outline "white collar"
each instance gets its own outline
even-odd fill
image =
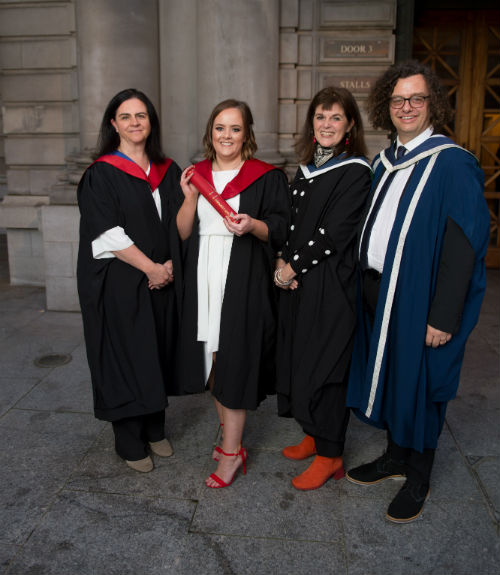
[[[396,151],[399,146],[405,145],[404,146],[408,152],[412,151],[430,137],[432,136],[434,130],[432,126],[430,126],[420,134],[405,144],[401,143],[399,136],[397,137],[396,142]]]
[[[371,166],[366,159],[362,157],[358,157],[350,156],[350,157],[339,160],[333,163],[328,162],[323,166],[317,169],[309,170],[308,166],[300,163],[300,167],[302,171],[304,176],[307,178],[315,177],[322,174],[334,169],[344,166],[351,163],[358,163],[365,166],[371,170]]]

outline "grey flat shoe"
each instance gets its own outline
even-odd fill
[[[148,456],[140,460],[128,461],[130,460],[125,460],[126,464],[132,469],[139,472],[146,473],[152,471],[154,467],[153,462],[150,456]]]
[[[163,457],[170,457],[173,453],[173,448],[169,442],[166,438],[156,442],[149,442],[150,450],[156,455]]]

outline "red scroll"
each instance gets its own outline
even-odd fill
[[[190,181],[222,217],[228,217],[233,221],[238,222],[237,214],[223,198],[222,199],[213,186],[201,175],[193,169]]]

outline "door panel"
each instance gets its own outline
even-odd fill
[[[485,173],[485,196],[489,205],[491,219],[490,244],[487,256],[487,266],[500,267],[500,65],[500,10],[479,11],[465,11],[427,11],[419,14],[415,22],[413,52],[414,57],[432,67],[437,73],[446,87],[455,113],[454,120],[446,128],[447,134],[456,142],[476,155]]]

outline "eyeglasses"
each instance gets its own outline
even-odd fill
[[[389,98],[389,102],[391,107],[395,109],[400,109],[404,107],[406,101],[408,101],[411,107],[415,108],[419,108],[423,107],[426,99],[430,98],[430,96],[413,95],[408,98],[404,98],[400,96],[396,96]]]

